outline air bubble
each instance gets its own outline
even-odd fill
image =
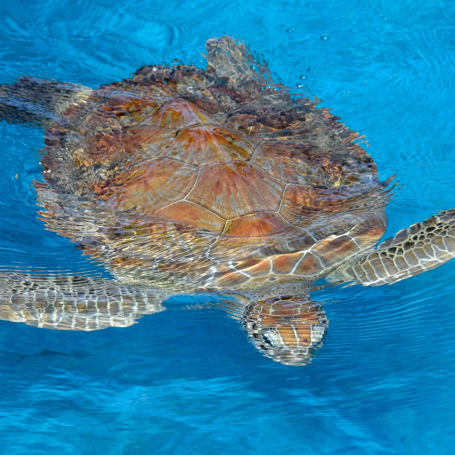
[[[319,37],[321,38],[320,39],[324,41],[327,41],[331,39],[330,35],[323,35]]]

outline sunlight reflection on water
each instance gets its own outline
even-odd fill
[[[236,322],[215,309],[183,311],[179,307],[193,303],[189,298],[169,302],[172,310],[147,317],[133,327],[91,333],[47,331],[8,322],[0,322],[1,415],[5,417],[0,438],[5,453],[215,453],[256,453],[445,454],[453,447],[454,358],[455,353],[453,296],[455,265],[448,265],[389,287],[329,289],[313,296],[322,302],[331,322],[328,340],[311,365],[300,369],[277,364],[257,354]],[[272,5],[249,2],[148,2],[137,0],[113,7],[111,2],[34,2],[26,5],[0,2],[2,26],[0,33],[0,82],[11,82],[23,74],[79,83],[95,87],[127,76],[145,63],[169,62],[175,58],[201,65],[200,53],[207,38],[227,34],[239,37],[266,57],[273,71],[290,87],[303,84],[351,128],[365,135],[382,179],[396,173],[401,186],[388,208],[389,224],[386,237],[455,204],[453,188],[454,127],[451,120],[454,102],[454,5],[450,2],[332,2],[282,2]],[[42,132],[28,127],[0,123],[0,141],[4,178],[0,180],[0,247],[3,265],[22,263],[81,272],[105,274],[101,267],[85,260],[69,241],[47,231],[36,217],[36,199],[30,183],[41,176],[36,152],[42,148]]]

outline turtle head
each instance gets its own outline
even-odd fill
[[[246,309],[243,322],[246,330],[253,343],[264,355],[282,364],[300,366],[308,364],[317,351],[322,345],[328,326],[328,322],[321,305],[307,298],[279,297],[251,303]]]

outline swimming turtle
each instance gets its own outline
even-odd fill
[[[326,108],[316,108],[316,101],[292,94],[242,42],[225,37],[206,42],[207,69],[181,64],[169,66],[154,65],[141,67],[131,78],[92,89],[72,84],[23,77],[16,84],[0,86],[0,117],[7,121],[32,123],[45,128],[45,143],[41,160],[43,180],[35,184],[41,217],[50,229],[78,244],[85,255],[103,263],[114,277],[110,280],[60,274],[29,274],[8,270],[0,275],[0,318],[47,328],[74,330],[89,330],[129,326],[141,316],[164,310],[163,301],[172,294],[194,294],[209,305],[215,301],[241,321],[254,344],[266,355],[285,364],[306,364],[322,343],[328,324],[320,305],[309,296],[323,277],[328,284],[349,283],[375,286],[398,281],[446,263],[455,255],[455,210],[449,210],[404,230],[375,248],[386,229],[385,205],[390,197],[391,181],[380,182],[374,161],[355,141],[359,135],[345,127]]]

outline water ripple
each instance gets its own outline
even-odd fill
[[[455,312],[453,302],[455,265],[450,264],[392,286],[335,288],[320,291],[312,296],[322,304],[330,324],[327,338],[317,357],[304,368],[289,367],[259,356],[240,323],[219,307],[207,306],[196,297],[179,297],[166,302],[167,311],[143,317],[135,326],[90,333],[50,331],[2,321],[0,325],[1,418],[1,445],[9,453],[80,453],[84,446],[92,453],[263,453],[356,454],[450,453],[454,445],[453,405],[455,344],[454,338]],[[126,77],[145,63],[168,63],[174,58],[201,64],[200,50],[208,37],[229,34],[243,38],[252,48],[262,53],[285,84],[315,95],[351,128],[365,135],[382,179],[396,173],[400,185],[387,209],[390,224],[386,236],[455,205],[453,188],[455,61],[453,1],[350,2],[330,0],[325,2],[291,1],[277,3],[144,1],[139,0],[117,5],[104,0],[71,2],[3,2],[0,6],[0,83],[11,83],[24,74],[77,82],[93,87]],[[41,133],[32,127],[0,124],[0,154],[2,158],[0,239],[1,265],[19,265],[106,277],[101,267],[84,259],[69,241],[47,231],[36,217],[36,197],[29,185],[41,175],[38,152],[43,146]]]

